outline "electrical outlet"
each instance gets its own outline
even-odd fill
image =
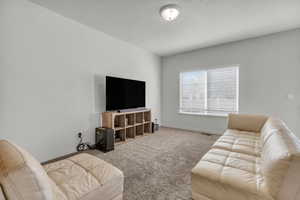
[[[81,138],[83,142],[90,142],[91,138],[90,140],[90,135],[89,128],[83,128],[78,131],[80,131],[77,135],[80,140]]]

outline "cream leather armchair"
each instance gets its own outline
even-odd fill
[[[88,154],[82,153],[66,159],[48,164],[43,166],[26,151],[14,144],[5,140],[0,140],[0,200],[82,200],[122,200],[124,177],[121,171],[108,163],[98,158]]]
[[[211,149],[199,162],[192,170],[192,195],[194,200],[300,200],[300,142],[281,120],[271,118],[265,116],[229,114],[228,128],[223,135],[216,142]]]

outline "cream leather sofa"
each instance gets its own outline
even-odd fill
[[[86,200],[122,200],[124,176],[120,170],[98,158],[88,154],[82,153],[66,159],[48,164],[43,166],[27,152],[16,145],[5,140],[0,140],[0,200]]]
[[[294,136],[284,123],[280,120],[263,116],[230,114],[229,117],[228,128],[223,135],[216,142],[211,149],[199,162],[192,170],[192,195],[194,200],[300,200],[300,146],[299,139]]]

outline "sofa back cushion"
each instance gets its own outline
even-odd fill
[[[12,143],[5,140],[0,140],[0,184],[2,187],[4,195],[7,199],[20,200],[52,200],[52,191],[49,178],[40,163],[27,152],[16,145]]]
[[[285,123],[281,120],[276,118],[270,117],[266,122],[262,128],[261,131],[260,140],[260,144],[262,148],[266,142],[272,134],[276,134],[277,132],[282,131],[288,128],[286,127]]]
[[[297,199],[296,196],[300,194],[300,170],[299,166],[300,162],[300,146],[299,139],[295,137],[291,131],[282,123],[279,129],[275,129],[269,136],[265,136],[264,143],[262,147],[261,158],[261,171],[265,181],[266,187],[268,191],[275,199],[284,200],[292,200]]]
[[[243,131],[256,132],[260,132],[262,127],[263,127],[268,118],[267,116],[262,115],[258,115],[240,114],[229,114],[228,119],[228,128],[230,129],[234,129]]]

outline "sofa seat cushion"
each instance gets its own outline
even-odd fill
[[[224,132],[226,133],[217,140],[212,147],[213,148],[225,149],[226,150],[235,152],[248,154],[256,156],[259,156],[261,152],[260,141],[259,137],[255,134],[250,132],[248,133],[244,133],[241,131],[232,131],[231,130]]]
[[[84,199],[88,199],[87,196],[93,196],[93,192],[97,192],[99,196],[101,194],[101,198],[109,200],[123,193],[123,185],[124,179],[123,174],[121,171],[110,164],[94,156],[87,154],[82,153],[74,156],[60,161],[44,165],[45,170],[49,176],[53,181],[54,185],[53,186],[57,199],[65,199],[71,200]],[[107,189],[107,184],[111,187],[108,193]]]
[[[255,156],[219,149],[211,149],[192,170],[192,184],[193,198],[197,200],[197,196],[204,196],[210,199],[219,200],[228,200],[237,199],[241,200],[252,199],[272,199],[265,188],[263,179],[260,173],[260,158]],[[199,191],[198,195],[196,191]]]

